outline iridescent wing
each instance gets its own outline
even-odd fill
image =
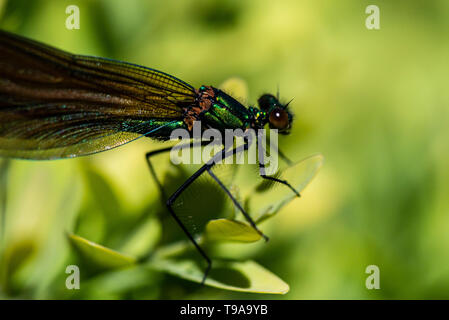
[[[171,129],[183,126],[183,109],[195,102],[196,92],[192,86],[174,77],[162,72],[132,64],[101,58],[70,54],[34,41],[0,30],[0,156],[37,159],[67,158],[90,154],[114,148],[143,136],[147,136],[166,140]]]

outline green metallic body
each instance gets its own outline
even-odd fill
[[[256,125],[266,118],[266,113],[254,107],[247,108],[235,99],[219,89],[211,87],[214,93],[214,98],[209,109],[201,113],[199,118],[202,122],[203,127],[216,129],[222,132],[227,129],[240,129],[245,130],[253,126],[259,127]],[[204,85],[199,90],[204,90]]]
[[[209,110],[202,114],[202,119],[206,125],[219,130],[230,129],[238,129],[236,128],[246,129],[249,125],[250,115],[247,108],[246,108],[236,100],[219,89],[214,89],[216,96],[215,100]]]

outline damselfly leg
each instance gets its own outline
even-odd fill
[[[166,205],[170,213],[197,250],[206,261],[207,265],[202,282],[204,283],[211,268],[212,261],[202,248],[186,226],[178,216],[173,208],[173,205],[178,197],[191,186],[192,183],[202,175],[206,171],[226,194],[252,227],[267,241],[269,238],[263,234],[263,232],[258,229],[254,221],[232,194],[222,181],[212,172],[212,168],[216,165],[216,155],[207,163],[205,164],[187,179],[170,197],[166,198],[166,194],[163,187],[158,178],[151,162],[150,158],[155,155],[171,151],[173,147],[168,147],[152,151],[146,154],[146,158],[152,175],[156,182],[166,203]],[[248,151],[249,145],[248,141],[246,141],[243,146],[234,148],[230,150],[223,148],[219,153],[220,159],[225,159],[232,156],[238,152]],[[177,148],[191,147],[190,143]],[[209,141],[203,141],[202,145],[209,143]]]
[[[268,180],[285,185],[293,191],[297,197],[300,197],[300,193],[293,187],[291,185],[288,181],[284,180],[274,177],[269,176],[265,174],[265,166],[264,155],[265,151],[262,146],[262,152],[258,152],[259,158],[259,162],[260,176],[264,179]],[[286,161],[289,166],[292,162],[282,153],[278,150],[278,153],[284,161]],[[259,149],[260,138],[261,137],[257,136],[257,145]]]

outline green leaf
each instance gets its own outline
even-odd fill
[[[134,256],[141,256],[149,253],[155,247],[157,243],[160,239],[162,234],[162,227],[159,220],[154,217],[150,217],[135,228],[132,233],[128,236],[126,241],[120,248],[120,252]]]
[[[283,207],[293,200],[298,198],[293,192],[293,191],[279,183],[270,183],[268,188],[268,186],[264,180],[255,189],[247,199],[251,212],[255,212],[254,216],[256,223],[260,223],[265,220],[275,215]],[[290,184],[300,194],[315,176],[323,164],[324,158],[321,154],[317,154],[308,157],[300,161],[293,163],[275,177],[282,179],[287,180]],[[275,202],[272,202],[272,199],[279,199]]]
[[[219,261],[213,260],[212,268],[205,282],[205,285],[221,289],[234,291],[245,292],[271,294],[286,294],[289,290],[289,286],[277,276],[253,261],[235,262]],[[148,267],[171,274],[194,282],[201,283],[204,275],[204,270],[199,267],[195,261],[190,259],[168,260],[155,259],[149,262]]]
[[[118,299],[122,298],[133,299],[135,291],[145,295],[141,299],[151,298],[156,300],[160,285],[157,280],[160,276],[159,271],[148,270],[148,268],[137,265],[134,265],[127,268],[113,270],[101,273],[91,278],[82,280],[82,290],[76,292],[83,296],[83,299]],[[81,297],[74,296],[75,300]]]
[[[24,238],[18,241],[14,241],[7,246],[3,251],[0,251],[0,286],[4,291],[8,293],[12,293],[15,291],[17,284],[14,278],[23,266],[24,267],[36,251],[36,242],[29,238]]]
[[[136,258],[128,255],[123,254],[93,242],[79,236],[73,234],[69,234],[68,237],[72,245],[88,263],[93,264],[104,269],[114,269],[123,267],[130,266],[136,263]]]
[[[210,221],[206,226],[205,237],[207,240],[216,241],[227,241],[250,242],[254,242],[260,240],[261,236],[255,229],[246,223],[234,220],[224,219],[216,219]]]

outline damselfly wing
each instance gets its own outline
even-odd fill
[[[174,128],[184,127],[183,116],[183,108],[194,103],[196,95],[194,88],[181,80],[159,71],[127,63],[102,58],[74,55],[53,48],[0,30],[0,155],[19,158],[36,159],[41,160],[82,156],[110,149],[144,136],[165,140]]]

